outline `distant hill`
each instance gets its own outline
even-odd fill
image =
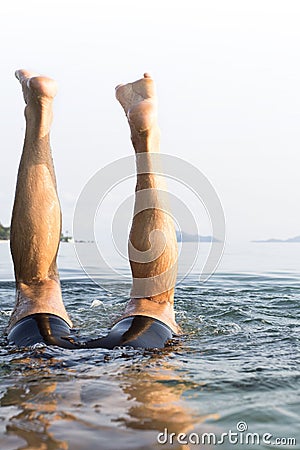
[[[10,227],[4,227],[0,222],[0,240],[9,240],[10,236]]]
[[[196,234],[190,234],[183,231],[179,232],[180,231],[176,230],[176,234],[177,242],[219,242],[219,241],[211,236],[203,236]]]
[[[180,231],[176,231],[176,237],[178,242],[209,242],[207,243],[214,242],[219,242],[219,241],[211,236],[201,236],[197,234],[190,234],[183,231],[179,232]],[[4,227],[0,222],[0,240],[9,240],[10,236],[10,227]],[[62,242],[72,242],[72,237],[67,235],[64,235],[62,232],[60,240]]]
[[[261,243],[292,243],[299,242],[300,244],[300,235],[292,238],[284,239],[280,239],[272,238],[264,240],[254,240],[250,242]]]
[[[9,240],[10,238],[10,227],[4,227],[0,222],[0,240]],[[61,239],[60,237],[61,242],[69,242],[73,239],[72,238],[71,236],[65,236],[62,232],[61,234]]]

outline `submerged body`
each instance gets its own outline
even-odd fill
[[[118,346],[130,346],[134,348],[163,348],[172,337],[172,330],[162,322],[156,319],[139,315],[123,318],[113,326],[107,336],[100,338],[81,341],[72,335],[72,330],[66,321],[60,317],[53,314],[41,313],[37,313],[23,318],[12,328],[8,336],[9,342],[19,347],[28,347],[39,343],[72,349],[89,348],[101,348],[112,349]]]

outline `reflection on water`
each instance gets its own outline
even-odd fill
[[[15,406],[18,410],[16,414],[10,417],[6,430],[7,434],[17,436],[27,443],[22,448],[24,449],[46,449],[53,448],[68,449],[68,442],[57,440],[49,430],[53,421],[61,419],[68,420],[73,420],[72,416],[70,416],[57,412],[57,403],[59,399],[56,396],[57,383],[51,382],[42,382],[37,384],[23,385],[16,387],[9,387],[6,392],[1,401],[1,407],[8,407]]]
[[[102,355],[102,364],[91,367],[90,362],[94,355],[84,351],[74,359],[70,353],[61,357],[57,348],[58,355],[54,356],[56,350],[38,349],[30,351],[30,355],[14,359],[13,363],[16,367],[15,374],[19,374],[17,383],[9,385],[9,380],[0,401],[3,432],[6,437],[2,438],[1,449],[9,448],[36,449],[82,449],[97,445],[96,448],[157,448],[156,435],[167,427],[169,432],[179,433],[191,431],[195,424],[205,420],[207,416],[197,416],[182,398],[184,392],[195,387],[178,374],[178,366],[171,361],[172,350],[154,353],[141,353],[135,350],[120,349],[109,354],[105,351]],[[137,440],[136,433],[130,431],[143,430],[143,444]],[[17,447],[9,447],[9,443],[17,442]],[[186,446],[175,446],[171,448],[189,448]],[[117,447],[113,444],[116,437],[118,441]]]

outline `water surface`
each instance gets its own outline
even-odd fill
[[[40,347],[20,350],[6,344],[4,333],[14,300],[14,288],[7,244],[0,244],[1,339],[0,354],[0,450],[25,449],[103,449],[212,448],[214,445],[182,445],[176,441],[162,445],[156,440],[159,432],[195,434],[214,433],[218,436],[230,430],[237,431],[237,423],[245,422],[249,430],[240,433],[254,432],[259,434],[270,433],[273,437],[298,438],[298,445],[271,446],[275,448],[300,448],[299,347],[299,295],[300,289],[299,266],[299,244],[251,244],[227,249],[219,269],[205,284],[199,284],[199,263],[191,274],[177,287],[176,296],[177,319],[186,335],[162,351],[149,351],[118,348],[112,351],[99,349],[75,350]],[[101,287],[85,276],[75,259],[72,245],[65,244],[61,246],[59,261],[62,281],[63,296],[75,326],[83,336],[102,336],[125,304],[130,286],[130,277],[125,275],[123,282],[107,278]],[[228,449],[244,447],[227,442],[218,447]],[[250,444],[244,448],[271,448],[262,442],[259,446]],[[118,269],[129,275],[128,268],[124,265]]]

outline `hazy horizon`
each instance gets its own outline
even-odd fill
[[[224,209],[228,241],[276,238],[286,239],[300,234],[299,190],[300,106],[299,80],[300,76],[299,41],[300,4],[296,1],[244,1],[154,1],[146,8],[138,1],[52,1],[47,7],[36,0],[14,1],[3,3],[0,17],[2,49],[1,95],[2,121],[0,127],[2,162],[0,169],[0,223],[9,225],[17,171],[24,135],[23,101],[20,88],[14,77],[14,70],[23,67],[49,75],[58,80],[59,92],[55,102],[55,115],[51,140],[63,215],[63,231],[71,232],[73,211],[79,194],[93,174],[111,162],[132,154],[129,131],[124,114],[114,97],[114,87],[121,82],[133,81],[149,70],[156,82],[159,98],[159,120],[162,132],[162,152],[190,162],[208,178],[218,194]],[[170,187],[189,207],[199,225],[199,235],[212,234],[204,206],[185,188],[174,182]],[[99,222],[109,223],[115,207],[134,191],[134,177],[110,194],[114,206],[108,205]]]

